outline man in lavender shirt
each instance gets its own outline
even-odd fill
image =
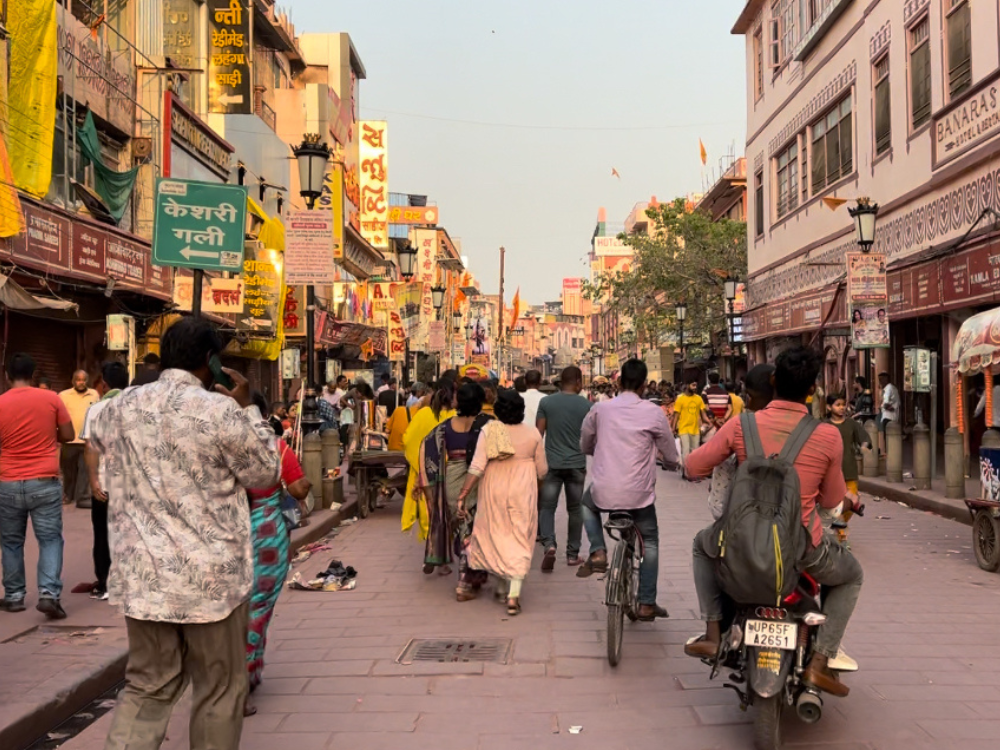
[[[678,462],[674,436],[668,421],[660,407],[642,399],[648,372],[645,362],[631,358],[621,368],[621,394],[611,401],[595,404],[584,420],[581,430],[581,450],[594,457],[591,474],[593,480],[582,501],[583,522],[590,542],[590,557],[578,571],[578,578],[607,569],[606,546],[600,516],[601,512],[627,512],[633,519],[643,541],[644,549],[638,591],[639,606],[638,620],[648,621],[669,616],[667,611],[656,604],[658,571],[658,525],[654,502],[658,450],[667,466]]]

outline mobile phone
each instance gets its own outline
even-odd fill
[[[209,361],[209,368],[213,376],[214,383],[221,385],[228,390],[232,390],[235,386],[231,378],[224,372],[219,355],[213,355]]]

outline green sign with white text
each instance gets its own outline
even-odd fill
[[[157,179],[152,261],[154,265],[221,271],[239,272],[242,268],[246,219],[247,197],[246,187],[167,178]]]

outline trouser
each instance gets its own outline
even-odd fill
[[[62,494],[66,503],[81,506],[86,505],[90,500],[91,495],[88,472],[85,461],[85,445],[81,443],[71,443],[61,445],[60,462],[60,469],[62,474],[63,484]]]
[[[40,597],[59,599],[62,591],[61,573],[63,558],[63,523],[60,482],[55,478],[0,482],[0,546],[2,550],[3,583],[6,600],[24,600],[26,593],[24,550],[28,519],[30,518],[39,549],[37,576]]]
[[[584,490],[586,475],[586,469],[551,469],[541,482],[539,498],[539,534],[543,548],[548,549],[557,547],[555,527],[555,516],[561,490],[565,489],[568,524],[566,547],[567,557],[571,559],[578,557],[581,545],[583,520],[581,506],[581,501]]]
[[[102,591],[106,591],[108,578],[111,562],[108,533],[108,502],[93,498],[91,508],[91,518],[93,530],[93,557],[97,586]]]
[[[849,620],[855,608],[863,582],[863,572],[860,564],[850,551],[824,534],[818,547],[809,550],[799,567],[824,586],[823,613],[827,615],[827,621],[818,628],[815,651],[832,659],[836,657]],[[714,543],[714,528],[709,526],[695,536],[693,546],[693,571],[702,617],[705,621],[720,621],[723,616],[723,594],[715,574]]]
[[[243,706],[248,693],[248,682],[245,656],[249,605],[244,602],[222,621],[203,624],[184,624],[126,619],[129,644],[126,684],[121,693],[104,750],[157,750],[163,742],[173,707],[190,682],[193,689],[189,734],[191,750],[238,750],[243,723]]]
[[[658,525],[655,504],[643,508],[627,510],[613,511],[628,513],[632,518],[639,534],[642,538],[643,556],[640,568],[640,577],[638,589],[639,604],[655,605],[657,598],[658,570]],[[589,487],[582,497],[582,508],[583,522],[589,539],[591,556],[597,552],[607,552],[600,513],[609,511],[597,508],[593,500]]]
[[[700,433],[691,434],[683,433],[678,435],[680,442],[682,460],[686,460],[687,456],[699,447],[701,439]]]

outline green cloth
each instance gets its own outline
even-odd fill
[[[859,477],[857,461],[857,452],[863,445],[867,445],[871,448],[871,442],[867,433],[857,419],[847,418],[842,422],[838,423],[831,420],[827,420],[837,428],[841,435],[843,443],[843,451],[842,470],[845,481],[857,481]]]
[[[77,139],[85,160],[93,164],[95,172],[95,190],[102,199],[116,223],[120,223],[128,204],[138,173],[138,167],[120,173],[105,165],[101,156],[99,139],[92,113],[88,110],[83,127],[77,132]]]
[[[545,444],[547,462],[550,469],[586,469],[586,458],[581,450],[581,429],[583,421],[592,406],[589,400],[578,394],[559,392],[544,397],[538,406],[537,419],[546,419]]]

